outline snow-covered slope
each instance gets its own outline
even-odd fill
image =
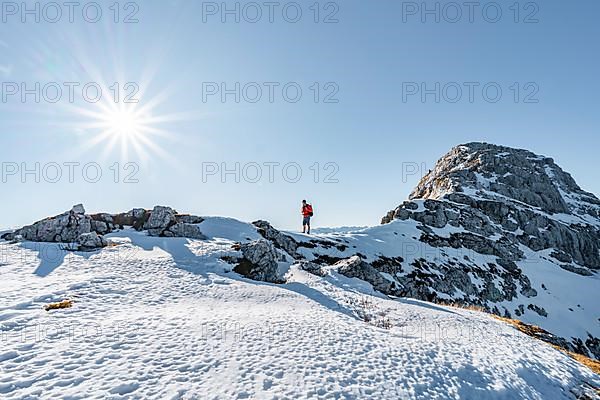
[[[278,285],[248,280],[231,271],[234,266],[225,260],[237,256],[236,243],[253,241],[261,237],[254,226],[230,219],[206,218],[198,225],[207,238],[203,240],[152,237],[129,228],[105,235],[113,245],[92,253],[65,252],[56,243],[0,242],[0,337],[0,397],[8,399],[65,398],[213,399],[248,398],[264,399],[287,398],[459,399],[577,399],[585,393],[593,399],[593,387],[600,387],[600,378],[552,346],[522,334],[485,314],[408,299],[388,299],[363,281],[342,276],[332,267],[325,267],[324,277],[315,276],[288,262],[279,263],[288,282]],[[396,223],[355,234],[346,234],[336,238],[370,255],[386,251],[400,253],[391,243],[383,243],[402,223]],[[73,308],[47,312],[42,309],[45,304],[68,298],[74,300]],[[326,236],[313,239],[329,242]],[[411,227],[398,232],[407,235]]]
[[[316,244],[316,248],[301,248],[301,253],[308,259],[318,260],[325,255],[336,261],[357,253],[368,263],[375,266],[391,285],[377,288],[382,291],[397,296],[417,298],[430,301],[477,305],[488,308],[501,316],[506,314],[503,310],[510,310],[511,314],[505,315],[542,327],[560,338],[579,338],[584,342],[590,335],[596,338],[600,337],[600,304],[599,300],[600,282],[597,276],[584,276],[559,268],[548,259],[547,252],[538,253],[524,248],[526,260],[514,262],[521,272],[510,275],[500,272],[495,255],[481,254],[469,249],[448,247],[436,248],[420,241],[422,233],[414,220],[394,222],[353,234],[323,235],[318,239],[310,239],[297,234],[290,234],[301,242]],[[334,246],[321,247],[317,240],[324,240],[345,245],[339,248]],[[448,237],[453,229],[436,229],[436,234],[442,237]],[[502,297],[510,289],[509,284],[513,285],[513,300]],[[526,287],[535,290],[536,295],[527,297]],[[513,311],[524,305],[522,314],[518,315]],[[536,305],[544,310],[545,316],[536,312]],[[491,297],[498,301],[491,301],[485,297]],[[365,279],[374,282],[369,276]]]
[[[381,226],[361,229],[347,228],[311,236],[277,230],[264,220],[249,224],[231,219],[186,215],[164,206],[115,214],[86,214],[83,205],[0,236],[0,364],[0,398],[303,398],[478,399],[483,398],[578,399],[598,397],[599,377],[548,344],[522,334],[487,314],[440,305],[450,303],[472,306],[541,327],[535,335],[553,344],[600,360],[600,200],[583,190],[552,160],[528,151],[472,142],[452,149],[419,184],[408,200],[386,215]],[[67,299],[73,299],[74,307],[46,313],[41,306]]]

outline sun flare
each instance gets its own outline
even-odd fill
[[[127,136],[125,137],[137,136],[141,132],[143,125],[142,119],[132,111],[124,110],[117,110],[115,111],[111,111],[106,117],[107,127],[115,136]]]
[[[169,94],[166,90],[148,98],[145,102],[116,103],[110,98],[85,107],[68,105],[66,109],[77,118],[67,125],[89,135],[86,141],[79,146],[79,150],[82,154],[88,152],[97,151],[97,146],[102,148],[99,154],[100,159],[108,158],[117,149],[122,159],[130,160],[134,157],[144,162],[158,158],[168,161],[174,165],[178,163],[177,158],[167,152],[165,146],[167,141],[172,143],[181,140],[179,136],[172,128],[171,124],[180,121],[198,120],[200,115],[195,112],[180,112],[168,114],[157,113],[157,108],[164,103]],[[111,93],[108,87],[104,84],[103,91]]]
[[[85,146],[82,150],[90,150],[99,145],[105,148],[100,156],[108,156],[116,148],[120,149],[121,157],[126,158],[131,157],[131,151],[144,160],[157,156],[166,159],[172,158],[155,141],[160,138],[173,139],[175,134],[157,127],[162,123],[177,119],[172,116],[165,115],[157,116],[152,115],[153,104],[142,106],[138,104],[119,104],[109,103],[103,104],[99,103],[96,110],[79,109],[78,113],[88,121],[78,126],[90,130],[93,136],[87,141]]]

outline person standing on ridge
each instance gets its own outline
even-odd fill
[[[313,215],[313,209],[312,205],[307,203],[306,200],[302,200],[302,207],[301,212],[303,216],[303,233],[306,233],[310,235],[310,220]]]

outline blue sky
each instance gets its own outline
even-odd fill
[[[0,26],[0,79],[3,84],[0,106],[1,226],[19,226],[62,211],[81,201],[89,211],[114,212],[162,204],[200,215],[225,215],[245,220],[266,219],[283,228],[298,229],[300,200],[306,198],[315,205],[317,226],[372,225],[407,196],[421,175],[455,144],[480,140],[529,149],[552,157],[588,191],[600,193],[596,163],[600,139],[597,94],[600,90],[598,50],[600,3],[594,0],[526,2],[479,2],[471,24],[466,7],[458,19],[450,2],[439,2],[440,22],[431,14],[421,15],[421,2],[343,0],[336,3],[320,1],[318,17],[312,2],[279,2],[269,23],[269,9],[259,1],[263,17],[251,24],[255,9],[240,1],[240,23],[230,14],[223,24],[219,2],[173,1],[143,1],[135,8],[122,1],[117,24],[111,2],[99,1],[103,15],[96,24],[83,19],[82,5],[74,10],[74,22],[70,24],[67,7],[58,23],[49,23],[56,10],[40,10],[40,23],[22,10],[4,9]],[[72,105],[65,89],[56,104],[49,102],[53,91],[36,103],[34,95],[6,94],[12,82],[35,90],[36,81],[42,87],[51,83],[78,82]],[[136,104],[115,103],[111,85],[117,82],[123,95],[129,81],[137,85]],[[94,104],[83,98],[81,86],[96,82],[104,88],[100,102]],[[240,82],[240,98],[207,94],[214,83],[233,89]],[[440,82],[440,102],[433,95],[407,94],[410,87],[434,88]],[[221,176],[222,167],[233,169],[239,164],[239,183],[233,173]],[[466,82],[474,82],[473,102],[469,101]],[[41,170],[21,176],[23,167],[34,170],[37,162]],[[263,90],[261,99],[254,103],[256,84]],[[122,22],[133,11],[137,23]],[[294,19],[298,3],[303,14],[295,24]],[[303,91],[297,102],[291,102],[298,87]],[[103,176],[95,183],[94,174],[99,169]],[[493,102],[498,86],[503,95]],[[268,85],[275,89],[269,102]],[[427,9],[435,9],[436,2],[430,1]],[[96,10],[87,8],[89,20]],[[496,19],[497,4],[503,13]],[[464,90],[458,99],[456,86]]]

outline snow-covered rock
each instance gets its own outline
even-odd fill
[[[163,235],[167,236],[167,233],[171,233],[175,237],[180,237],[203,240],[208,239],[202,232],[198,224],[186,223],[180,222],[182,223],[177,223],[168,228],[168,230],[163,232]]]
[[[301,269],[315,275],[323,277],[327,275],[327,273],[323,267],[322,265],[309,261],[305,260],[301,260],[297,262],[296,262],[295,266],[296,265]]]
[[[454,148],[438,162],[433,170],[423,178],[410,196],[410,200],[425,199],[425,210],[415,211],[416,204],[407,201],[386,215],[381,222],[386,223],[396,219],[413,219],[429,227],[444,228],[446,224],[456,227],[460,227],[481,237],[505,237],[507,242],[517,247],[521,244],[535,251],[552,249],[552,257],[563,263],[564,268],[585,273],[587,269],[600,270],[600,200],[593,195],[582,190],[568,173],[564,172],[551,158],[537,155],[529,151],[481,143],[471,143]]]
[[[357,278],[372,284],[373,288],[381,292],[394,295],[399,295],[401,291],[397,282],[393,280],[388,280],[375,268],[370,264],[365,262],[358,256],[352,256],[352,257],[338,262],[333,266],[339,273],[350,278]]]

